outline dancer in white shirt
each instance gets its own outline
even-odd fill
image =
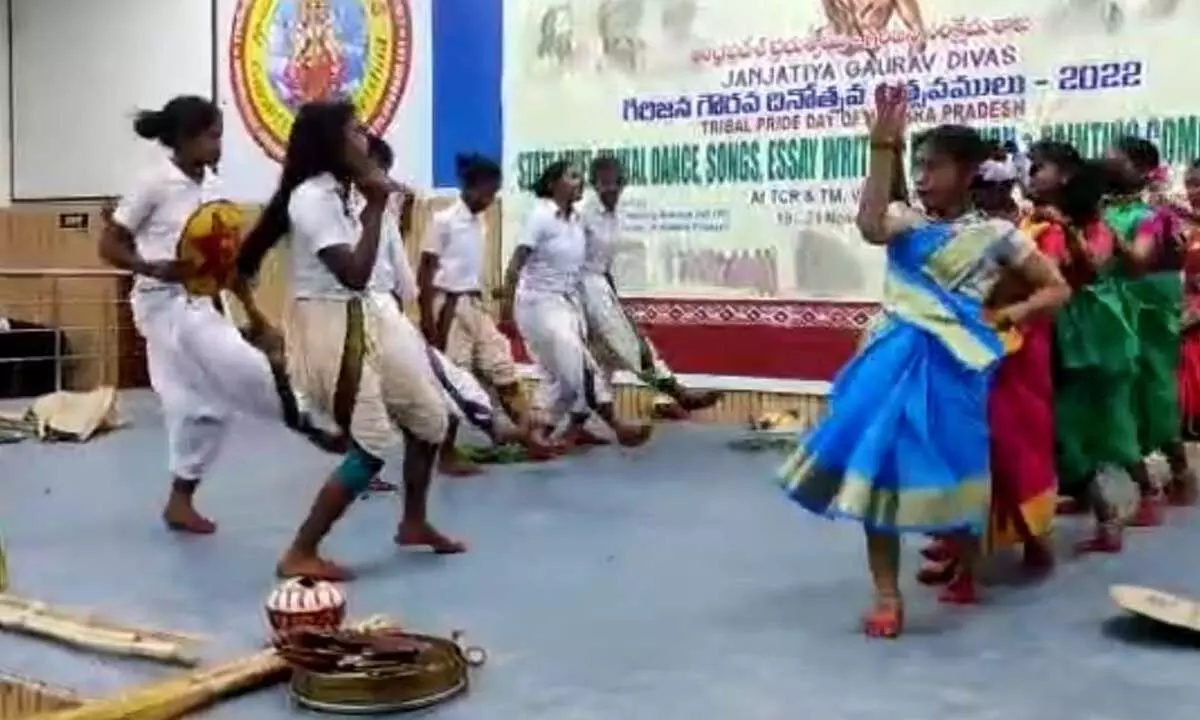
[[[539,200],[528,215],[522,235],[507,269],[503,316],[514,321],[529,353],[544,377],[535,404],[540,423],[548,433],[555,431],[566,414],[572,418],[564,439],[568,444],[581,447],[593,444],[594,437],[579,431],[594,412],[611,427],[621,445],[634,446],[646,443],[652,430],[648,424],[628,424],[617,418],[610,389],[604,382],[586,343],[587,332],[578,292],[586,251],[586,240],[582,220],[575,207],[582,190],[582,177],[577,169],[565,161],[548,165],[533,188]]]
[[[523,439],[524,435],[505,432],[497,422],[491,398],[472,372],[469,361],[464,368],[456,365],[426,339],[406,314],[404,318],[408,337],[403,344],[415,351],[413,364],[427,364],[441,389],[450,417],[450,429],[441,456],[445,457],[445,447],[452,447],[454,433],[460,421],[465,420],[477,428],[497,446]],[[404,193],[391,196],[384,213],[378,259],[371,279],[371,290],[376,293],[392,293],[403,312],[404,303],[418,299],[417,281],[411,269],[405,245],[405,235],[410,231],[415,195]],[[390,146],[380,137],[370,136],[368,151],[369,158],[387,175],[394,163],[394,154]],[[373,489],[390,490],[386,483],[376,480]],[[354,193],[357,207],[365,204],[358,193]]]
[[[590,345],[594,356],[601,366],[606,384],[611,385],[614,370],[622,370],[632,373],[656,391],[669,397],[683,414],[711,407],[719,401],[722,394],[710,391],[692,391],[683,387],[649,341],[622,308],[612,271],[620,237],[620,200],[625,187],[624,171],[618,159],[611,156],[600,156],[593,161],[589,174],[594,193],[581,203],[580,211],[587,240],[587,251],[580,283],[580,293],[588,326]]]
[[[345,459],[319,492],[308,515],[277,567],[277,575],[349,580],[352,572],[319,556],[319,544],[345,510],[383,468],[383,454],[404,436],[403,486],[405,508],[394,538],[398,545],[428,547],[441,554],[463,553],[465,545],[440,533],[427,519],[427,502],[438,445],[443,441],[448,425],[447,407],[428,363],[415,362],[425,345],[390,292],[393,283],[375,276],[389,197],[406,190],[386,177],[367,157],[367,139],[349,103],[311,103],[301,106],[292,129],[278,189],[244,243],[239,258],[239,270],[245,278],[255,276],[267,252],[288,232],[292,243],[292,300],[287,324],[288,370],[311,402],[334,419],[353,441]],[[366,200],[361,213],[355,214],[349,201],[352,187]]]
[[[232,272],[232,258],[241,227],[216,221],[212,238],[185,237],[196,226],[191,221],[207,212],[228,221],[214,168],[220,158],[222,133],[221,111],[209,100],[189,95],[173,98],[161,110],[140,112],[134,125],[138,136],[159,142],[170,154],[154,162],[110,212],[98,251],[110,265],[136,274],[131,299],[135,324],[145,340],[151,386],[162,401],[173,486],[162,517],[172,530],[200,534],[214,533],[217,525],[194,509],[193,495],[219,452],[230,416],[239,412],[282,421],[327,449],[336,450],[332,439],[312,429],[298,411],[280,366],[273,368],[264,351],[252,346],[225,316],[219,296]],[[228,267],[206,258],[202,266],[179,260],[180,243],[193,240],[230,249]],[[233,288],[243,304],[250,321],[249,334],[271,351],[276,337],[243,285]]]
[[[451,362],[481,378],[494,389],[507,415],[519,428],[518,439],[524,444],[531,459],[544,460],[554,455],[553,447],[532,421],[528,403],[522,390],[509,339],[499,330],[483,299],[486,246],[486,232],[483,215],[493,203],[501,184],[501,170],[494,161],[477,155],[459,157],[460,194],[457,201],[434,215],[423,246],[419,274],[421,321],[424,334]],[[461,456],[454,447],[456,428],[453,424],[440,457],[440,471],[453,475],[477,474],[479,468]]]

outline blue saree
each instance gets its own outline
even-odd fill
[[[887,248],[888,263],[882,316],[856,354],[834,379],[827,418],[798,440],[798,446],[781,470],[781,482],[792,499],[814,513],[833,518],[852,518],[874,531],[933,533],[956,531],[982,532],[987,523],[990,492],[988,398],[992,375],[1005,350],[1002,338],[984,319],[983,301],[988,289],[973,283],[1007,231],[1001,226],[972,215],[954,222],[922,222],[896,236]]]

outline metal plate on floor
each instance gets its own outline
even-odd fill
[[[1138,616],[1178,628],[1200,632],[1200,603],[1193,600],[1150,588],[1125,585],[1118,585],[1110,587],[1110,595],[1119,607]]]
[[[460,682],[438,693],[409,700],[385,702],[335,702],[318,700],[298,692],[294,685],[291,690],[292,698],[298,705],[317,712],[339,715],[379,715],[418,711],[426,709],[451,699],[468,689],[468,680],[464,677]]]

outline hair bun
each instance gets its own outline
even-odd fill
[[[159,111],[147,110],[142,110],[137,113],[134,123],[134,131],[139,137],[149,140],[160,140],[163,133],[165,120],[163,113]]]

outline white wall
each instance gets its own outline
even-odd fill
[[[139,108],[156,108],[176,94],[212,95],[211,3],[207,0],[12,0],[13,174],[12,197],[18,200],[99,196],[121,193],[153,148],[132,133],[132,116]],[[2,173],[6,186],[9,172]]]
[[[431,183],[432,96],[431,3],[437,0],[408,0],[405,5],[411,32],[411,48],[404,91],[391,122],[382,134],[396,152],[396,163],[392,174],[416,187],[429,187]],[[226,120],[221,167],[223,187],[230,199],[242,202],[266,202],[278,182],[279,166],[256,144],[241,117],[235,100],[230,63],[231,34],[238,4],[236,0],[217,0],[218,16],[218,60],[217,95]],[[264,66],[273,61],[265,56],[260,59]],[[24,0],[35,3],[43,0]]]

